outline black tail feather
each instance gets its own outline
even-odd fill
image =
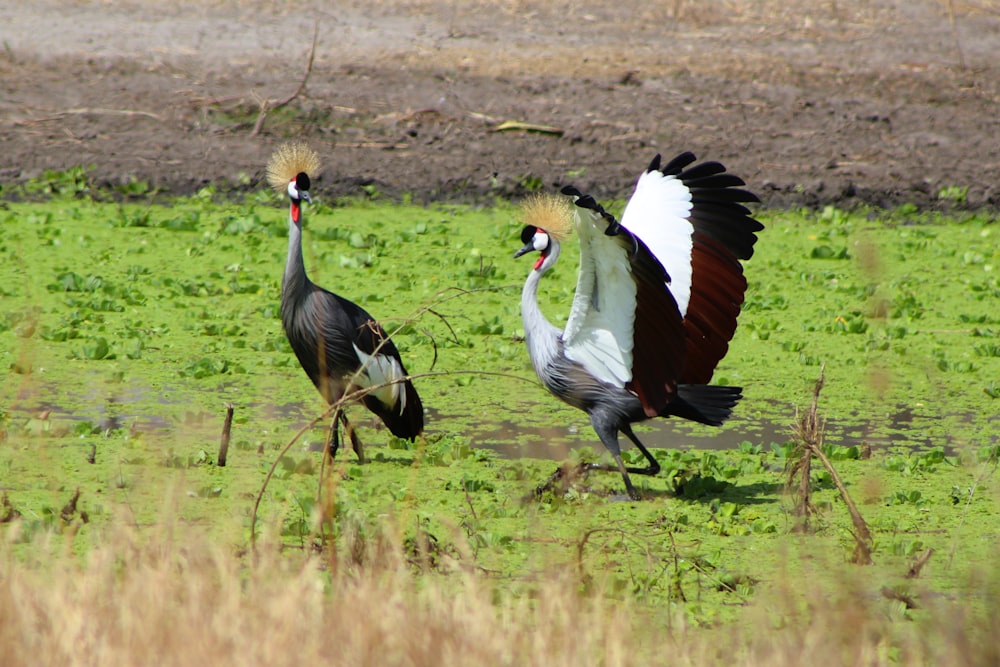
[[[742,388],[730,386],[700,385],[685,385],[678,385],[677,398],[671,402],[661,416],[676,416],[704,424],[715,426],[719,426],[730,417],[734,406],[742,397]]]
[[[397,437],[413,441],[422,431],[424,426],[424,412],[420,398],[415,388],[410,381],[403,383],[406,400],[405,409],[400,413],[398,404],[393,406],[386,406],[373,395],[368,395],[363,399],[366,406],[382,420],[391,433]]]

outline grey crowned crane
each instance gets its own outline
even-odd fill
[[[280,310],[283,326],[290,345],[304,370],[327,402],[332,405],[348,393],[361,389],[372,388],[361,399],[364,405],[382,420],[394,436],[412,440],[423,431],[423,407],[416,390],[410,381],[397,349],[374,318],[358,305],[318,286],[309,280],[304,267],[302,246],[303,202],[311,202],[309,191],[311,179],[319,173],[320,163],[315,151],[300,142],[279,146],[267,165],[267,179],[277,192],[287,194],[290,200],[289,237],[287,260],[282,282]],[[333,420],[330,453],[334,457],[339,444],[339,422],[343,423],[359,460],[365,461],[362,447],[342,408],[336,411]]]
[[[540,253],[523,287],[521,305],[527,345],[533,368],[547,389],[561,400],[586,412],[596,433],[615,460],[616,468],[622,475],[629,497],[639,499],[628,473],[656,475],[661,466],[632,431],[631,424],[657,417],[675,416],[709,425],[722,425],[743,395],[740,387],[707,385],[733,337],[747,284],[740,261],[751,258],[757,233],[764,228],[741,203],[760,201],[755,195],[739,187],[746,184],[715,161],[690,166],[697,158],[687,151],[662,166],[659,154],[639,178],[620,222],[593,199],[570,186],[562,189],[567,197],[545,196],[526,200],[522,209],[524,246],[515,254]],[[537,292],[541,276],[557,262],[561,243],[574,226],[579,236],[581,251],[578,281],[568,320],[562,332],[546,320],[538,307]],[[625,467],[620,454],[619,431],[641,451],[648,463],[647,468]]]

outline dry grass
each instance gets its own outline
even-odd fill
[[[330,556],[263,548],[256,557],[231,555],[200,534],[164,530],[144,536],[126,528],[118,530],[84,558],[68,555],[60,540],[36,541],[28,555],[15,556],[9,525],[0,552],[0,650],[4,666],[50,665],[302,665],[318,661],[333,665],[575,665],[644,665],[670,658],[671,664],[792,665],[810,664],[905,665],[936,664],[960,665],[995,664],[1000,657],[994,638],[1000,628],[995,580],[983,583],[981,599],[941,601],[915,619],[851,581],[837,591],[803,590],[802,582],[780,581],[748,608],[741,624],[711,629],[690,628],[653,610],[597,594],[582,595],[570,572],[518,587],[531,592],[517,598],[502,594],[487,576],[457,566],[419,573],[400,544],[386,536],[359,549],[357,544],[343,544]]]
[[[199,536],[161,533],[146,539],[124,528],[82,560],[53,552],[51,545],[36,544],[30,564],[14,558],[9,544],[4,549],[0,587],[0,651],[5,666],[28,665],[302,665],[319,660],[332,665],[520,665],[544,662],[553,665],[593,664],[596,655],[607,656],[606,665],[637,664],[626,656],[627,616],[620,606],[578,599],[558,581],[546,582],[534,597],[494,605],[490,583],[463,570],[416,576],[401,547],[386,539],[359,551],[357,544],[346,545],[338,558],[263,548],[254,556],[236,557]]]

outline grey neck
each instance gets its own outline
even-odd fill
[[[531,271],[522,289],[521,311],[526,341],[531,359],[537,373],[541,376],[544,368],[559,354],[561,331],[547,320],[540,310],[537,299],[538,285],[542,276],[558,260],[559,246],[554,240],[548,256],[540,267]]]
[[[290,213],[289,220],[289,236],[288,251],[282,283],[282,301],[297,299],[306,292],[306,288],[309,282],[304,265],[302,246],[302,232],[301,225],[296,223]],[[301,221],[301,209],[299,213]]]

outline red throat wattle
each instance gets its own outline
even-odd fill
[[[301,209],[300,202],[296,200],[292,200],[290,208],[290,213],[292,220],[295,224],[300,225],[301,223]]]
[[[548,255],[544,252],[539,255],[539,256],[534,265],[534,270],[539,270],[541,266],[544,262],[547,256]]]

